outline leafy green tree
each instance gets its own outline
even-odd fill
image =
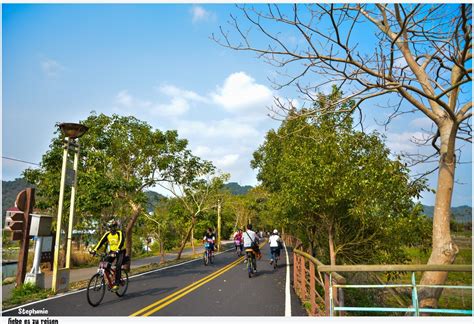
[[[190,239],[194,254],[194,230],[197,222],[204,212],[216,207],[217,200],[225,182],[229,176],[228,174],[219,174],[210,161],[203,160],[198,157],[194,156],[187,150],[183,150],[179,155],[170,162],[162,173],[164,182],[157,183],[164,189],[181,202],[183,207],[187,212],[189,216],[185,219],[188,229],[181,243],[177,258],[179,260],[186,244]]]
[[[292,112],[277,131],[269,130],[265,142],[254,154],[253,167],[259,169],[258,177],[264,187],[272,193],[271,204],[280,209],[283,222],[296,227],[313,251],[324,251],[324,255],[331,264],[341,263],[374,263],[403,262],[406,258],[402,249],[405,241],[401,235],[396,236],[398,241],[386,240],[394,234],[395,224],[420,210],[414,208],[413,198],[418,196],[423,187],[423,182],[410,183],[408,170],[399,160],[393,161],[389,158],[389,152],[377,133],[367,134],[352,129],[352,117],[344,112],[350,110],[350,103],[336,104],[342,95],[333,87],[333,92],[327,96],[319,95],[314,107],[315,111],[327,110],[331,106],[337,113],[325,114],[315,117],[306,110]],[[301,115],[313,116],[305,118]]]
[[[93,114],[81,123],[89,127],[87,133],[80,139],[81,149],[81,155],[78,178],[78,190],[76,210],[80,221],[88,217],[93,217],[99,227],[109,218],[118,216],[122,219],[126,235],[127,253],[131,254],[133,228],[146,203],[145,189],[155,186],[160,181],[164,181],[160,173],[187,147],[187,140],[179,139],[176,131],[167,131],[153,130],[150,125],[133,117],[125,117],[116,115],[110,116]],[[40,168],[35,170],[27,169],[24,173],[25,178],[38,186],[38,206],[54,212],[58,202],[63,139],[60,133],[56,131],[56,136],[52,141],[50,148],[43,156]],[[66,211],[69,201],[65,198]]]

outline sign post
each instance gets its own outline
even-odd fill
[[[26,270],[28,254],[29,246],[30,220],[31,216],[29,215],[32,213],[35,201],[35,188],[27,188],[19,193],[16,199],[15,206],[23,212],[23,219],[22,238],[20,250],[18,266],[17,268],[16,285],[17,287],[21,285],[24,281],[26,274]]]

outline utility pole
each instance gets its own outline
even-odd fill
[[[217,212],[218,216],[217,225],[217,232],[218,230],[217,237],[217,248],[220,253],[221,249],[221,206],[220,199],[218,199],[218,208]]]

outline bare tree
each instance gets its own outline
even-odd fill
[[[450,235],[450,210],[455,179],[456,151],[456,139],[472,141],[471,130],[472,100],[470,91],[472,84],[472,6],[468,4],[322,4],[276,6],[272,5],[254,7],[240,6],[242,17],[230,16],[231,31],[226,31],[220,26],[220,35],[212,35],[213,39],[223,46],[236,50],[254,52],[267,62],[279,68],[279,76],[273,81],[277,89],[294,84],[307,101],[315,101],[315,93],[325,84],[336,85],[346,93],[342,101],[352,100],[356,103],[351,109],[359,111],[367,100],[391,94],[398,99],[387,122],[404,113],[418,111],[433,121],[437,128],[432,137],[426,140],[434,147],[439,158],[438,177],[433,224],[432,252],[427,264],[452,264],[459,250]],[[421,307],[436,307],[442,289],[425,289],[421,295]],[[447,277],[447,272],[424,272],[421,284],[443,284]],[[277,99],[273,108],[274,116],[286,117],[293,107]],[[308,109],[307,114],[333,113],[334,109],[319,111]],[[260,45],[263,36],[265,45]]]

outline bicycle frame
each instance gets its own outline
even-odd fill
[[[112,268],[112,262],[109,262],[105,260],[107,255],[103,255],[101,258],[97,272],[101,274],[101,276],[105,277],[107,286],[109,290],[112,289],[115,276],[115,269]],[[105,261],[106,263],[111,265],[107,265],[105,268],[104,265]]]

